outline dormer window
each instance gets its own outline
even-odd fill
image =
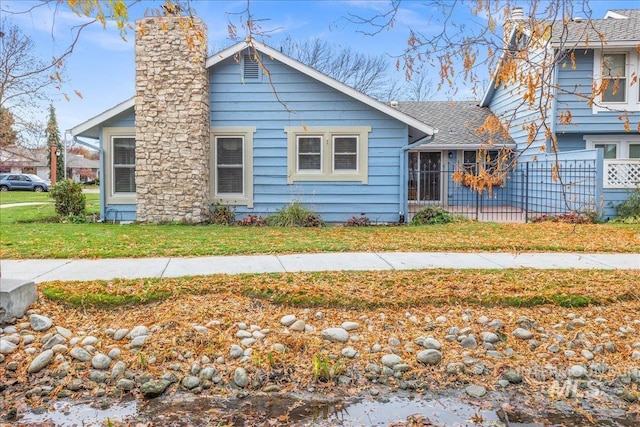
[[[242,64],[242,78],[244,82],[259,81],[261,76],[260,65],[255,55],[257,54],[244,54]]]

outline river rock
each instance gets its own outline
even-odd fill
[[[144,336],[149,335],[149,331],[147,327],[143,325],[138,325],[133,328],[126,336],[126,338],[131,340],[139,336]]]
[[[528,330],[523,328],[516,328],[512,333],[513,336],[519,339],[526,340],[532,338],[533,334]]]
[[[125,338],[129,332],[129,329],[123,328],[121,329],[119,329],[114,332],[113,337],[114,340],[121,340]]]
[[[396,365],[402,362],[402,358],[400,356],[393,354],[384,354],[381,359],[381,363],[385,366],[391,368]]]
[[[28,368],[28,373],[34,373],[38,372],[44,368],[50,363],[54,356],[54,352],[50,349],[44,351],[37,356],[31,363]]]
[[[9,341],[4,339],[0,339],[0,353],[3,354],[9,354],[13,352],[17,347],[17,345]]]
[[[345,347],[341,352],[344,358],[345,357],[351,359],[355,358],[358,354],[356,350],[352,347]]]
[[[170,382],[161,378],[160,380],[151,380],[146,382],[140,386],[140,391],[144,397],[148,399],[157,397],[163,394],[167,388],[170,384]]]
[[[587,372],[586,368],[580,365],[575,365],[568,369],[568,376],[572,378],[582,378],[586,376]]]
[[[30,325],[32,329],[39,332],[48,330],[52,325],[52,320],[48,317],[36,314],[32,314],[29,319]]]
[[[427,349],[419,352],[416,356],[417,360],[422,363],[430,365],[436,365],[442,360],[442,355],[440,351],[433,349]]]
[[[82,362],[86,362],[90,360],[91,360],[91,355],[84,349],[80,347],[73,347],[69,353],[70,356],[75,359]]]
[[[94,346],[98,343],[98,339],[96,337],[90,336],[88,336],[84,338],[81,343],[82,346],[88,346],[86,345]]]
[[[244,352],[244,350],[239,346],[235,344],[231,346],[229,353],[231,359],[236,359],[243,356]]]
[[[191,376],[186,376],[182,379],[181,384],[185,389],[190,390],[194,389],[200,385],[200,379],[196,376],[189,375]]]
[[[50,349],[59,344],[63,344],[66,343],[66,339],[61,335],[56,333],[48,339],[42,348],[43,350]]]
[[[333,342],[338,342],[342,343],[347,342],[349,337],[349,333],[343,328],[329,328],[322,331],[321,335],[323,339]]]
[[[350,331],[355,330],[359,328],[359,323],[355,322],[346,321],[341,324],[341,327],[347,331]]]
[[[55,329],[57,333],[63,336],[67,340],[72,338],[73,334],[70,330],[61,326],[56,326]]]
[[[640,360],[640,350],[634,350],[631,355],[631,359],[635,361]]]
[[[472,335],[470,335],[466,337],[459,343],[461,344],[463,348],[472,349],[478,348],[477,347],[477,343],[475,337]]]
[[[295,315],[286,315],[281,318],[280,323],[285,326],[291,326],[296,320],[296,319]]]
[[[135,383],[134,381],[129,379],[122,378],[117,381],[116,386],[119,389],[123,391],[130,391],[135,387]]]
[[[248,338],[252,337],[252,333],[250,331],[241,329],[236,332],[236,337],[240,339]]]
[[[425,349],[429,349],[440,350],[442,347],[441,343],[436,339],[432,337],[427,337],[429,338],[424,339],[421,344]]]
[[[305,331],[305,327],[306,325],[304,321],[299,319],[292,324],[291,323],[290,329],[297,332],[301,332]]]
[[[139,348],[143,346],[149,337],[148,335],[139,335],[132,339],[132,340],[129,344],[131,348]]]
[[[121,378],[124,376],[126,369],[126,365],[123,361],[119,361],[114,364],[114,365],[111,371],[111,377],[115,379]]]
[[[492,332],[482,332],[480,335],[482,341],[488,343],[494,344],[500,341],[500,339],[498,335]]]
[[[512,384],[519,384],[522,382],[523,378],[521,374],[514,370],[508,370],[503,374],[503,378],[508,381]]]
[[[486,395],[487,391],[485,387],[476,385],[471,385],[465,388],[465,392],[470,396],[476,398],[480,398]]]
[[[247,373],[245,369],[241,367],[237,367],[235,371],[233,380],[236,385],[241,388],[247,387],[248,383],[248,377]]]
[[[110,357],[101,353],[98,353],[92,358],[91,363],[94,368],[98,370],[104,370],[108,369],[112,361]]]

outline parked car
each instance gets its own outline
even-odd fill
[[[50,187],[50,183],[44,180],[38,176],[33,174],[0,174],[0,191],[33,191],[38,192],[49,191]]]

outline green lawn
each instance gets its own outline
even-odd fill
[[[53,204],[48,193],[9,192],[0,194],[0,205],[23,202],[42,202],[47,204],[31,206],[0,208],[0,257],[6,259],[41,258],[181,257],[219,255],[367,251],[530,251],[621,252],[640,253],[640,224],[610,224],[576,225],[548,223],[534,224],[506,224],[467,222],[442,225],[420,226],[332,227],[314,228],[244,227],[172,225],[122,225],[106,223],[71,224],[57,222]],[[99,213],[99,194],[86,194],[88,215]]]

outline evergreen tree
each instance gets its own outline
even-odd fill
[[[64,179],[64,167],[63,148],[61,142],[60,133],[58,127],[54,106],[50,103],[49,112],[49,117],[46,129],[45,131],[47,139],[47,146],[51,149],[55,146],[55,150],[59,153],[56,158],[56,175],[57,181]],[[50,171],[51,169],[51,155],[48,155]]]

